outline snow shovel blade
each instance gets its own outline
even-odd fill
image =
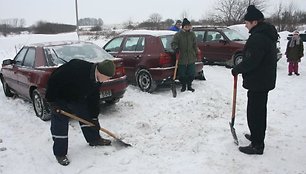
[[[177,95],[177,94],[175,82],[174,80],[173,83],[171,85],[172,94],[175,99]]]
[[[234,141],[235,144],[238,145],[239,145],[239,144],[236,132],[233,124],[231,123],[233,122],[229,122],[230,127],[231,131]]]
[[[120,139],[116,138],[114,142],[115,144],[116,145],[126,147],[132,147],[132,145],[124,142]]]

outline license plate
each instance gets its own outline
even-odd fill
[[[108,90],[104,91],[100,91],[100,98],[104,98],[112,96],[111,90]]]

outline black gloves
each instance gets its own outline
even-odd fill
[[[58,103],[53,102],[49,102],[49,105],[50,111],[55,112],[57,112],[57,110],[62,109],[56,104]]]
[[[232,68],[231,72],[233,76],[236,76],[240,73],[237,72],[233,69]]]

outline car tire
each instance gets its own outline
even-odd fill
[[[243,58],[243,54],[239,53],[235,55],[233,61],[233,65],[235,66],[242,62]]]
[[[34,109],[36,116],[40,118],[41,120],[46,121],[51,119],[51,113],[49,109],[49,107],[46,101],[45,102],[41,95],[37,89],[34,89],[32,93],[32,101]]]
[[[136,74],[136,76],[137,84],[142,91],[151,93],[152,92],[156,89],[157,86],[155,81],[152,78],[151,74],[145,69],[143,69],[139,70]]]
[[[13,97],[14,95],[11,91],[10,87],[8,85],[3,78],[2,76],[1,79],[1,80],[3,88],[4,93],[6,97]]]

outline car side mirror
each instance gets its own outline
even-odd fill
[[[4,61],[3,59],[2,65],[4,66],[5,65],[9,65],[14,64],[15,61],[11,59],[5,59]]]

